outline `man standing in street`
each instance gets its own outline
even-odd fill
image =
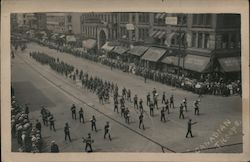
[[[172,105],[174,109],[174,97],[175,96],[171,95],[170,100],[170,105],[169,105],[171,109]]]
[[[70,128],[68,124],[69,123],[65,123],[64,131],[65,135],[65,141],[67,141],[67,137],[68,137],[70,142],[71,142],[70,132]]]
[[[139,109],[141,113],[143,110],[143,101],[140,97],[139,105]]]
[[[186,96],[183,101],[183,103],[186,113],[187,111],[187,101]]]
[[[164,107],[162,107],[161,112],[161,119],[159,120],[166,122],[165,113]]]
[[[143,113],[142,111],[139,117],[139,129],[141,129],[141,125],[144,131],[145,129],[143,121]]]
[[[53,127],[54,132],[55,130],[56,132],[55,125],[54,121],[55,122],[53,115],[51,114],[49,118],[50,125],[50,129],[51,131]]]
[[[79,118],[81,124],[81,120],[84,124],[84,113],[82,107],[81,107],[79,111]]]
[[[179,120],[180,118],[184,119],[183,109],[183,105],[181,103],[179,113]]]
[[[72,119],[75,119],[76,121],[76,108],[75,104],[72,104],[71,110],[72,114]]]
[[[90,119],[91,123],[91,129],[93,132],[94,128],[97,133],[96,124],[96,119],[94,115],[93,114],[91,121]]]
[[[150,116],[154,116],[154,105],[152,101],[151,101],[149,105],[150,111]]]
[[[165,108],[167,112],[168,110],[168,114],[170,114],[169,109],[169,103],[168,98],[165,103]]]
[[[149,105],[150,101],[150,93],[148,93],[146,99],[147,97],[147,107]]]
[[[104,139],[106,139],[106,135],[108,135],[110,142],[112,140],[111,137],[111,133],[110,135],[111,128],[108,121],[107,123],[106,121],[106,125],[104,127],[104,132],[105,130],[104,135]]]
[[[188,124],[188,129],[186,135],[186,139],[190,133],[191,137],[193,137],[192,132],[192,125],[196,124],[197,122],[192,123],[192,119],[189,119]]]
[[[117,111],[115,112],[119,113],[118,110],[118,100],[116,99],[114,99],[114,112]]]
[[[199,101],[197,99],[194,103],[194,107],[195,113],[193,114],[198,115],[199,115],[199,105],[198,107]]]
[[[56,141],[52,141],[51,144],[51,153],[59,153],[60,152],[59,149],[58,145],[54,142]]]
[[[85,140],[83,137],[83,142],[86,143],[85,148],[85,152],[93,152],[92,147],[92,143],[95,141],[91,138],[91,134],[89,133],[88,132],[88,136]],[[88,149],[89,147],[89,151]]]
[[[165,103],[165,98],[166,100],[165,96],[165,92],[163,92],[162,99],[162,104]]]
[[[136,94],[134,97],[134,108],[137,108],[138,110],[138,98]]]

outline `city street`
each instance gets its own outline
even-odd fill
[[[30,117],[34,121],[38,118],[41,123],[40,106],[45,105],[54,114],[56,131],[50,131],[48,127],[42,126],[42,136],[44,140],[44,147],[43,152],[49,152],[51,140],[55,140],[59,147],[61,152],[80,152],[84,151],[85,145],[82,141],[82,137],[86,137],[90,131],[94,140],[93,146],[94,152],[194,152],[198,148],[202,149],[201,152],[242,152],[242,129],[241,125],[237,127],[233,134],[229,133],[234,123],[240,123],[242,118],[242,105],[240,96],[231,96],[227,97],[207,95],[201,97],[199,117],[194,115],[193,104],[194,100],[198,99],[198,95],[193,93],[158,83],[150,80],[145,83],[143,78],[114,69],[112,70],[108,67],[101,64],[93,62],[51,49],[39,45],[35,43],[29,43],[26,50],[22,53],[20,50],[16,53],[16,57],[12,59],[11,72],[13,86],[18,103],[23,104],[28,103],[31,111]],[[123,117],[113,111],[113,97],[110,104],[100,104],[96,95],[81,87],[81,82],[78,80],[75,82],[51,70],[49,66],[42,65],[30,57],[29,53],[38,51],[43,52],[48,55],[74,66],[78,69],[85,71],[94,76],[117,83],[120,94],[122,88],[130,89],[132,93],[132,98],[136,94],[143,99],[144,109],[146,112],[144,119],[146,130],[142,130],[138,128],[139,122],[138,118],[139,114],[138,110],[134,109],[132,103],[128,105],[131,113],[131,125],[126,124]],[[161,97],[164,91],[168,99],[173,93],[175,102],[175,109],[170,108],[170,114],[166,115],[167,119],[166,123],[160,121],[160,109],[156,110],[154,118],[149,116],[149,109],[146,105],[146,94],[151,91],[156,88],[159,98],[159,102],[161,107]],[[83,124],[79,122],[79,118],[77,115],[77,120],[72,120],[70,108],[74,102],[78,111],[81,106],[84,110],[84,117],[86,122]],[[187,98],[188,108],[188,112],[184,112],[185,119],[179,119],[179,106],[185,96]],[[67,121],[71,129],[71,133],[72,143],[64,141],[64,136],[63,127]],[[107,120],[111,123],[111,135],[114,140],[103,139],[104,131],[104,126]],[[187,123],[190,118],[198,124],[193,125],[192,130],[194,138],[185,138],[187,130]],[[91,131],[91,126],[89,121],[94,114],[97,120],[97,132]],[[216,144],[224,147],[215,149]],[[15,141],[11,143],[15,146]]]

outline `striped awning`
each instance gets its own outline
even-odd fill
[[[165,17],[166,13],[157,13],[155,17],[157,19],[163,19]]]
[[[157,30],[154,30],[150,32],[149,36],[152,37],[157,33]]]
[[[155,47],[150,47],[145,53],[142,57],[141,59],[149,61],[156,62],[160,60],[164,55],[166,53],[166,49]]]
[[[239,57],[228,57],[226,58],[219,58],[218,60],[219,62],[223,72],[236,72],[241,70],[241,58]]]
[[[163,37],[165,34],[164,30],[163,33],[162,31],[158,37],[159,39],[163,38]]]
[[[141,56],[147,51],[149,47],[141,46],[134,46],[133,48],[128,51],[128,53],[136,56]]]
[[[102,49],[108,52],[109,52],[114,49],[114,46],[110,46],[109,43],[110,42],[106,42],[101,48]]]
[[[124,47],[120,46],[116,46],[112,51],[113,52],[121,55],[125,53],[127,50],[128,52],[128,49]]]

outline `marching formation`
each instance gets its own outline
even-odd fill
[[[30,55],[34,59],[44,65],[48,65],[55,71],[62,75],[73,80],[73,81],[80,80],[83,88],[97,95],[100,104],[110,104],[110,96],[113,96],[114,112],[120,115],[124,119],[126,124],[130,125],[131,108],[134,108],[139,121],[138,126],[139,129],[145,130],[144,120],[144,116],[147,115],[147,111],[144,106],[142,97],[138,97],[136,93],[132,98],[132,94],[131,90],[124,87],[121,89],[121,93],[119,93],[119,88],[117,84],[110,81],[103,80],[100,77],[92,76],[82,70],[77,69],[73,66],[47,55],[46,53],[31,52]],[[146,104],[149,109],[149,116],[154,117],[155,115],[155,111],[159,111],[160,115],[160,122],[167,122],[166,114],[170,115],[170,108],[172,112],[177,108],[175,104],[174,96],[172,94],[168,100],[164,91],[162,95],[160,100],[159,95],[155,88],[146,95]],[[45,126],[48,126],[48,121],[50,121],[50,128],[56,131],[54,125],[53,115],[48,112],[49,111],[42,106],[41,112],[42,118]],[[84,111],[80,106],[79,111],[74,103],[70,108],[71,114],[73,120],[77,120],[77,110],[79,117],[79,122],[85,123]],[[184,98],[182,102],[179,106],[179,119],[185,119],[184,112],[188,113],[187,98]],[[89,132],[88,137],[84,138],[83,136],[83,142],[86,143],[85,151],[89,152],[93,152],[92,145],[94,141]],[[108,121],[104,127],[104,140],[107,136],[110,141],[112,141],[111,132],[111,127]],[[64,127],[65,141],[69,140],[71,143],[70,127],[68,123],[66,122]],[[199,115],[199,105],[200,99],[194,101],[193,108],[194,106],[194,115]],[[96,119],[93,114],[91,121],[91,130],[97,132],[96,125]],[[193,124],[189,118],[186,139],[189,134],[193,137],[192,133],[191,128]],[[162,101],[159,103],[157,102]]]

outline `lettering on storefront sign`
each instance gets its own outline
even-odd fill
[[[171,25],[177,25],[177,17],[166,17],[165,22],[166,24]]]

